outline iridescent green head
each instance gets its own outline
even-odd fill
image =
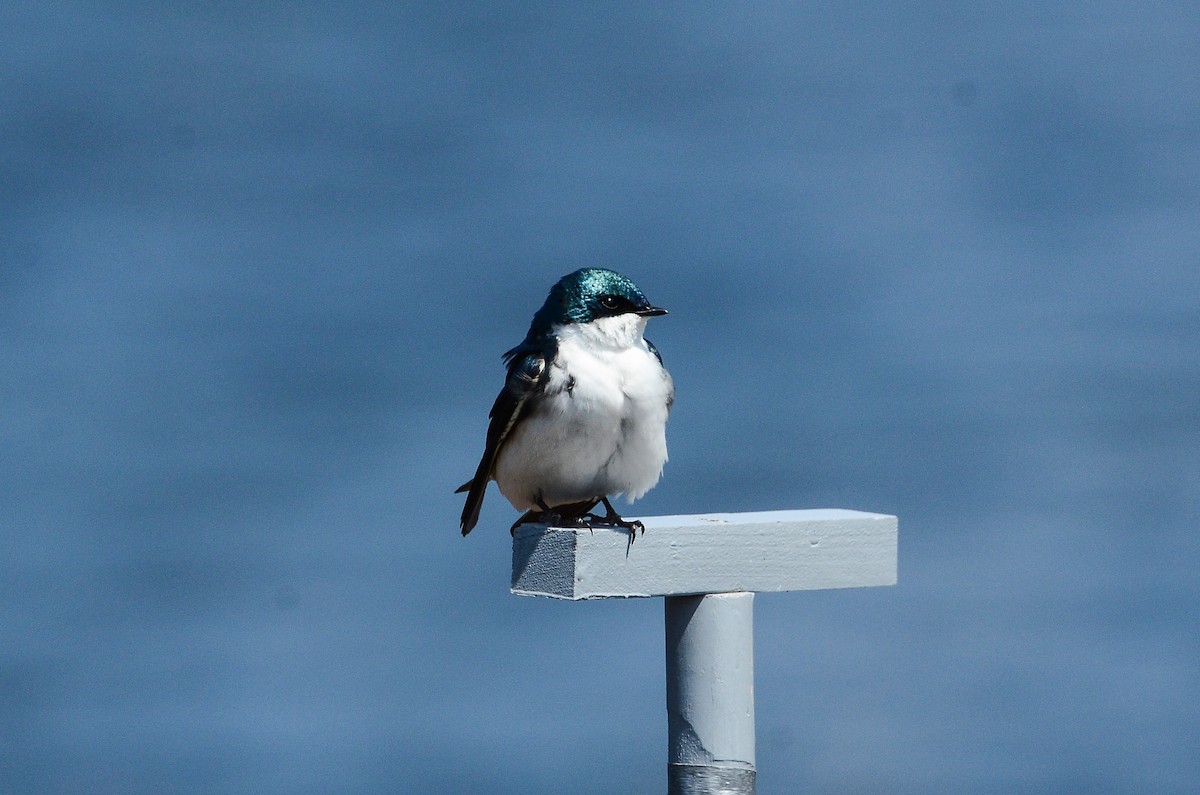
[[[565,276],[554,285],[543,305],[534,316],[531,333],[546,333],[552,326],[573,323],[587,323],[601,318],[630,313],[648,317],[667,314],[666,310],[652,306],[642,292],[626,277],[614,271],[601,268],[583,268]]]

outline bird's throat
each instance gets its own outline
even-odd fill
[[[557,327],[556,334],[560,341],[570,340],[587,349],[619,351],[644,345],[643,336],[648,318],[629,313],[610,317],[600,318],[587,323],[567,324]]]

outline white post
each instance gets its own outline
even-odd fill
[[[753,664],[753,592],[665,597],[666,657],[666,695],[668,719],[668,795],[755,795],[755,742]]]
[[[612,528],[558,528],[529,524],[516,529],[513,542],[512,593],[575,600],[618,597],[665,597],[666,661],[668,728],[668,792],[672,795],[754,795],[755,783],[753,640],[754,592],[802,590],[893,585],[897,580],[898,528],[895,516],[834,509],[644,517],[646,532],[633,543],[626,531]]]

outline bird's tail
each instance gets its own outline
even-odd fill
[[[460,524],[462,535],[466,537],[477,524],[485,492],[489,479],[486,472],[479,470],[474,478],[456,489],[455,493],[467,492],[467,498],[461,515]]]

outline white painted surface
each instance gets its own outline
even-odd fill
[[[666,693],[668,720],[668,795],[717,792],[732,795],[752,795],[755,790],[755,743],[753,654],[753,593],[729,593],[693,596],[675,596],[664,599],[666,646]]]
[[[644,517],[646,531],[631,545],[627,531],[612,528],[580,529],[528,525],[518,528],[513,543],[512,593],[570,599],[666,596],[692,594],[802,590],[892,585],[897,582],[897,520],[895,516],[838,509],[821,509]]]

